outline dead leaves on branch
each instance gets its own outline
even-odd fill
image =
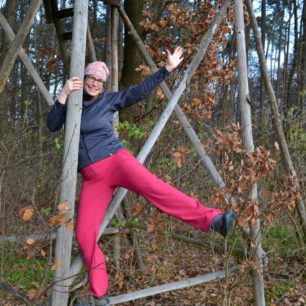
[[[66,224],[66,225],[69,230],[73,230],[74,226],[74,221],[70,218],[68,218],[67,214],[70,209],[68,204],[67,202],[63,202],[63,203],[58,204],[57,209],[58,213],[50,218],[49,218],[48,222],[50,227],[55,227],[60,226]],[[25,222],[29,221],[33,218],[34,214],[34,207],[31,205],[27,205],[19,210],[19,215],[21,219]]]
[[[166,59],[165,50],[159,50],[158,46],[163,46],[163,48],[173,49],[173,36],[177,37],[176,32],[179,32],[179,44],[185,49],[184,60],[181,66],[182,71],[197,51],[201,38],[209,28],[214,20],[221,6],[218,2],[213,5],[209,2],[197,2],[195,11],[190,12],[190,6],[180,3],[166,2],[162,14],[147,10],[142,13],[143,21],[139,24],[148,32],[150,32],[150,46],[145,46],[156,63],[164,63]],[[215,104],[215,89],[217,82],[224,84],[230,84],[232,79],[235,62],[231,61],[224,63],[224,57],[223,52],[233,32],[233,21],[234,15],[232,7],[229,7],[226,17],[219,26],[209,47],[204,58],[201,62],[191,81],[190,86],[195,85],[196,90],[192,90],[192,95],[186,100],[181,103],[183,109],[186,114],[193,118],[207,120],[211,119],[212,113],[212,108]],[[142,76],[147,75],[148,71],[146,67],[140,66],[136,69],[141,72]],[[213,83],[214,90],[211,88]]]
[[[203,94],[201,94],[201,98],[199,97],[194,97],[183,103],[182,104],[182,110],[183,110],[185,114],[190,116],[195,117],[198,119],[207,120],[211,119],[212,115],[212,107],[215,105],[214,92],[207,92]]]
[[[49,226],[52,227],[60,226],[65,224],[66,216],[66,214],[61,213],[59,214],[58,214],[52,217],[48,220],[49,222]]]
[[[67,202],[63,202],[63,203],[58,204],[57,209],[59,213],[56,215],[55,215],[48,220],[49,222],[49,226],[52,227],[57,227],[66,224],[67,229],[72,230],[73,230],[74,226],[74,222],[73,219],[69,218],[67,214],[70,209],[68,204]]]
[[[28,238],[26,242],[23,247],[23,249],[26,253],[27,255],[27,259],[31,259],[35,254],[39,254],[42,257],[46,257],[46,253],[42,247],[40,242],[35,240],[32,238]]]
[[[275,179],[276,157],[268,150],[262,146],[257,147],[254,152],[247,152],[243,149],[240,134],[240,125],[233,124],[223,130],[215,129],[212,134],[214,139],[204,146],[210,148],[220,160],[219,172],[225,181],[227,187],[217,190],[211,198],[212,202],[222,208],[227,209],[231,208],[235,211],[238,217],[238,223],[243,227],[250,225],[254,226],[258,218],[261,217],[265,225],[271,224],[276,214],[280,209],[291,210],[294,208],[298,194],[294,181],[294,177],[286,175],[281,180]],[[255,202],[253,186],[257,183],[260,185],[260,191],[258,199],[259,203]],[[235,207],[230,200],[230,198],[235,198]],[[260,212],[257,210],[260,206]]]
[[[62,225],[66,225],[67,229],[72,231],[74,228],[74,220],[68,217],[67,214],[69,211],[69,207],[68,203],[65,202],[58,204],[57,209],[58,213],[50,218],[49,221],[49,227],[57,227]],[[46,253],[42,247],[40,242],[37,241],[32,238],[28,238],[26,242],[23,247],[23,249],[26,253],[29,260],[36,254],[38,254],[42,257],[46,257]],[[19,215],[21,219],[25,222],[29,222],[33,218],[34,214],[34,207],[31,205],[27,205],[19,210]]]

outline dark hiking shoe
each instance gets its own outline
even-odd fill
[[[97,298],[90,295],[86,296],[82,298],[78,298],[74,301],[73,306],[110,306],[109,297],[109,296],[110,295],[106,294],[104,296]]]
[[[219,233],[225,238],[232,228],[234,219],[234,213],[231,211],[226,211],[224,214],[216,216],[213,220],[210,226],[211,229]]]

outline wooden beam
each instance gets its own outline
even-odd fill
[[[34,83],[35,83],[49,106],[53,105],[54,102],[48,91],[32,63],[28,56],[23,48],[21,48],[18,54],[33,79]],[[15,37],[15,35],[13,31],[5,18],[1,12],[0,13],[0,23],[9,41],[13,42]]]
[[[231,274],[238,270],[239,266],[235,266],[225,271],[220,271],[212,273],[209,273],[199,276],[183,280],[162,285],[140,290],[134,292],[112,297],[110,297],[110,304],[113,305],[130,301],[137,299],[143,298],[171,291],[176,290],[182,289],[197,285],[220,279],[227,277]]]
[[[35,240],[53,240],[56,238],[56,234],[54,233],[50,235],[50,233],[32,233],[34,234],[30,234],[23,236],[18,236],[14,235],[6,236],[0,236],[0,243],[8,242],[13,243],[22,242],[26,241],[30,238],[31,238]],[[127,231],[126,230],[122,230],[118,228],[106,228],[104,232],[103,231],[103,235],[112,235],[120,233],[127,233]]]
[[[16,59],[24,41],[27,35],[33,20],[39,8],[42,3],[42,0],[33,0],[29,7],[29,8],[23,20],[17,33],[14,40],[11,45],[0,69],[0,92],[2,92],[6,82],[14,65]]]
[[[70,207],[66,214],[66,220],[74,219],[77,172],[78,155],[80,132],[80,127],[82,108],[83,89],[72,92],[69,96],[67,106],[67,111],[65,127],[65,135],[64,148],[63,165],[61,179],[60,202],[65,202]],[[65,225],[58,228],[57,233],[55,251],[55,260],[58,264],[55,271],[53,288],[52,293],[52,306],[58,306],[67,305],[68,301],[69,288],[70,284],[69,275],[71,256],[73,231]],[[70,76],[78,77],[82,80],[84,76],[85,57],[88,16],[88,0],[76,0],[74,9],[73,32],[71,57]]]

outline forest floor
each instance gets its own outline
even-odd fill
[[[235,273],[226,280],[218,280],[180,290],[159,294],[155,296],[124,303],[117,305],[126,306],[176,306],[191,305],[195,306],[232,305],[253,306],[252,280],[249,268],[251,263],[245,259],[232,256],[227,256],[227,252],[217,251],[215,246],[219,245],[223,250],[225,242],[222,237],[215,233],[203,234],[165,216],[167,227],[164,233],[174,232],[206,242],[208,246],[198,246],[175,239],[166,234],[161,235],[148,231],[138,231],[146,272],[141,272],[137,267],[132,245],[128,241],[126,234],[121,234],[120,269],[116,268],[113,256],[115,236],[104,236],[101,243],[106,257],[109,279],[109,292],[114,296],[154,286],[160,285],[217,271],[223,270],[226,263],[230,266],[239,265],[241,270]],[[291,234],[291,228],[287,230],[276,228],[268,230],[270,234],[265,236],[263,243],[265,251],[267,251],[269,260],[265,271],[265,296],[267,305],[306,305],[306,265],[305,250],[301,250],[297,247],[297,243]],[[28,260],[24,245],[6,244],[2,246],[2,277],[17,290],[27,295],[32,289],[39,286],[47,264],[47,258],[39,255],[38,248],[35,256]],[[0,291],[0,306],[17,306],[26,304],[18,301],[14,296]],[[237,249],[243,250],[242,244],[236,241],[236,231],[227,240],[227,249],[235,244]],[[86,285],[71,295],[74,296],[81,296],[89,292]],[[74,255],[78,247],[74,246]],[[52,280],[52,271],[48,281]],[[45,305],[45,302],[41,301],[41,305]],[[48,249],[46,244],[44,250]],[[48,292],[43,297],[47,296]]]

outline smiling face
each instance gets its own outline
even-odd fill
[[[84,81],[84,91],[90,96],[94,98],[98,97],[102,92],[103,90],[103,80],[101,79],[96,75],[86,75]]]

